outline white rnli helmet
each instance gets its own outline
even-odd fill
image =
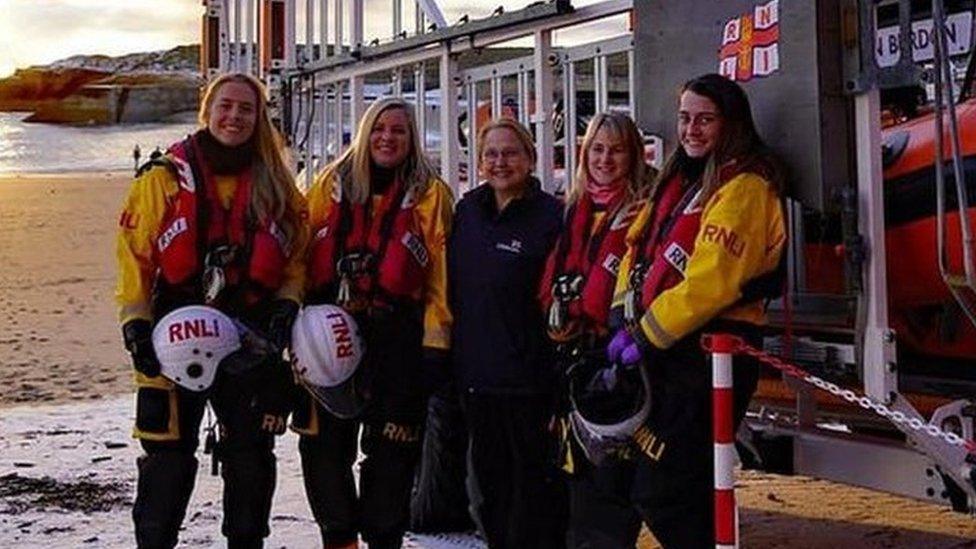
[[[341,418],[349,418],[357,416],[366,404],[366,397],[359,381],[358,368],[364,355],[364,344],[360,336],[357,324],[351,315],[341,307],[327,304],[304,307],[299,313],[293,325],[291,351],[293,368],[300,382],[330,413]]]
[[[163,376],[181,386],[192,391],[204,391],[212,385],[220,362],[228,355],[240,348],[240,336],[232,319],[217,309],[200,305],[193,305],[177,309],[164,316],[156,325],[152,334],[152,341],[161,367],[160,371]]]

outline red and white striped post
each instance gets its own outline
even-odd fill
[[[715,538],[716,548],[738,548],[738,516],[734,490],[734,471],[735,455],[733,419],[733,379],[732,368],[733,356],[739,349],[740,339],[726,334],[714,334],[703,336],[703,347],[712,354],[713,449],[714,453],[714,502]]]

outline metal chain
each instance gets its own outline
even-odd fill
[[[859,396],[852,390],[842,388],[834,383],[814,375],[793,364],[788,363],[776,356],[755,348],[744,342],[740,342],[738,350],[742,353],[753,357],[760,361],[773,367],[787,375],[798,379],[865,409],[870,410],[894,423],[935,438],[939,438],[953,446],[961,446],[971,454],[976,455],[976,441],[965,439],[954,433],[946,431],[935,425],[927,423],[916,417],[909,418],[904,412],[897,410],[892,410],[889,406],[866,395]]]

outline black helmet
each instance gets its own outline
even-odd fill
[[[608,364],[603,360],[583,358],[568,370],[570,399],[572,407],[570,418],[574,435],[590,461],[598,465],[611,455],[617,453],[628,446],[632,436],[648,417],[650,410],[650,386],[646,367],[640,363],[630,365]]]

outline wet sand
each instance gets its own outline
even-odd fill
[[[117,406],[118,398],[131,391],[130,365],[122,347],[112,296],[115,275],[114,236],[119,209],[129,182],[129,174],[94,173],[47,176],[0,176],[0,417],[6,408],[16,407],[21,416],[25,406],[60,404],[105,398],[105,406]],[[817,480],[746,472],[738,475],[740,516],[744,547],[790,547],[835,548],[839,543],[857,547],[976,547],[976,519],[934,505]],[[91,456],[85,455],[82,462],[47,475],[82,479]],[[119,482],[133,483],[135,466],[121,468]],[[13,445],[17,433],[0,431],[0,438]],[[0,497],[0,520],[5,521],[4,498]],[[653,543],[645,533],[640,546],[653,547]],[[0,539],[0,545],[9,546],[10,540]],[[289,440],[280,451],[293,447]],[[70,414],[71,406],[61,408]]]
[[[130,391],[130,369],[122,347],[112,297],[115,276],[114,235],[119,208],[130,180],[128,174],[93,173],[46,176],[0,176],[0,407],[20,403],[47,403],[94,399]]]

